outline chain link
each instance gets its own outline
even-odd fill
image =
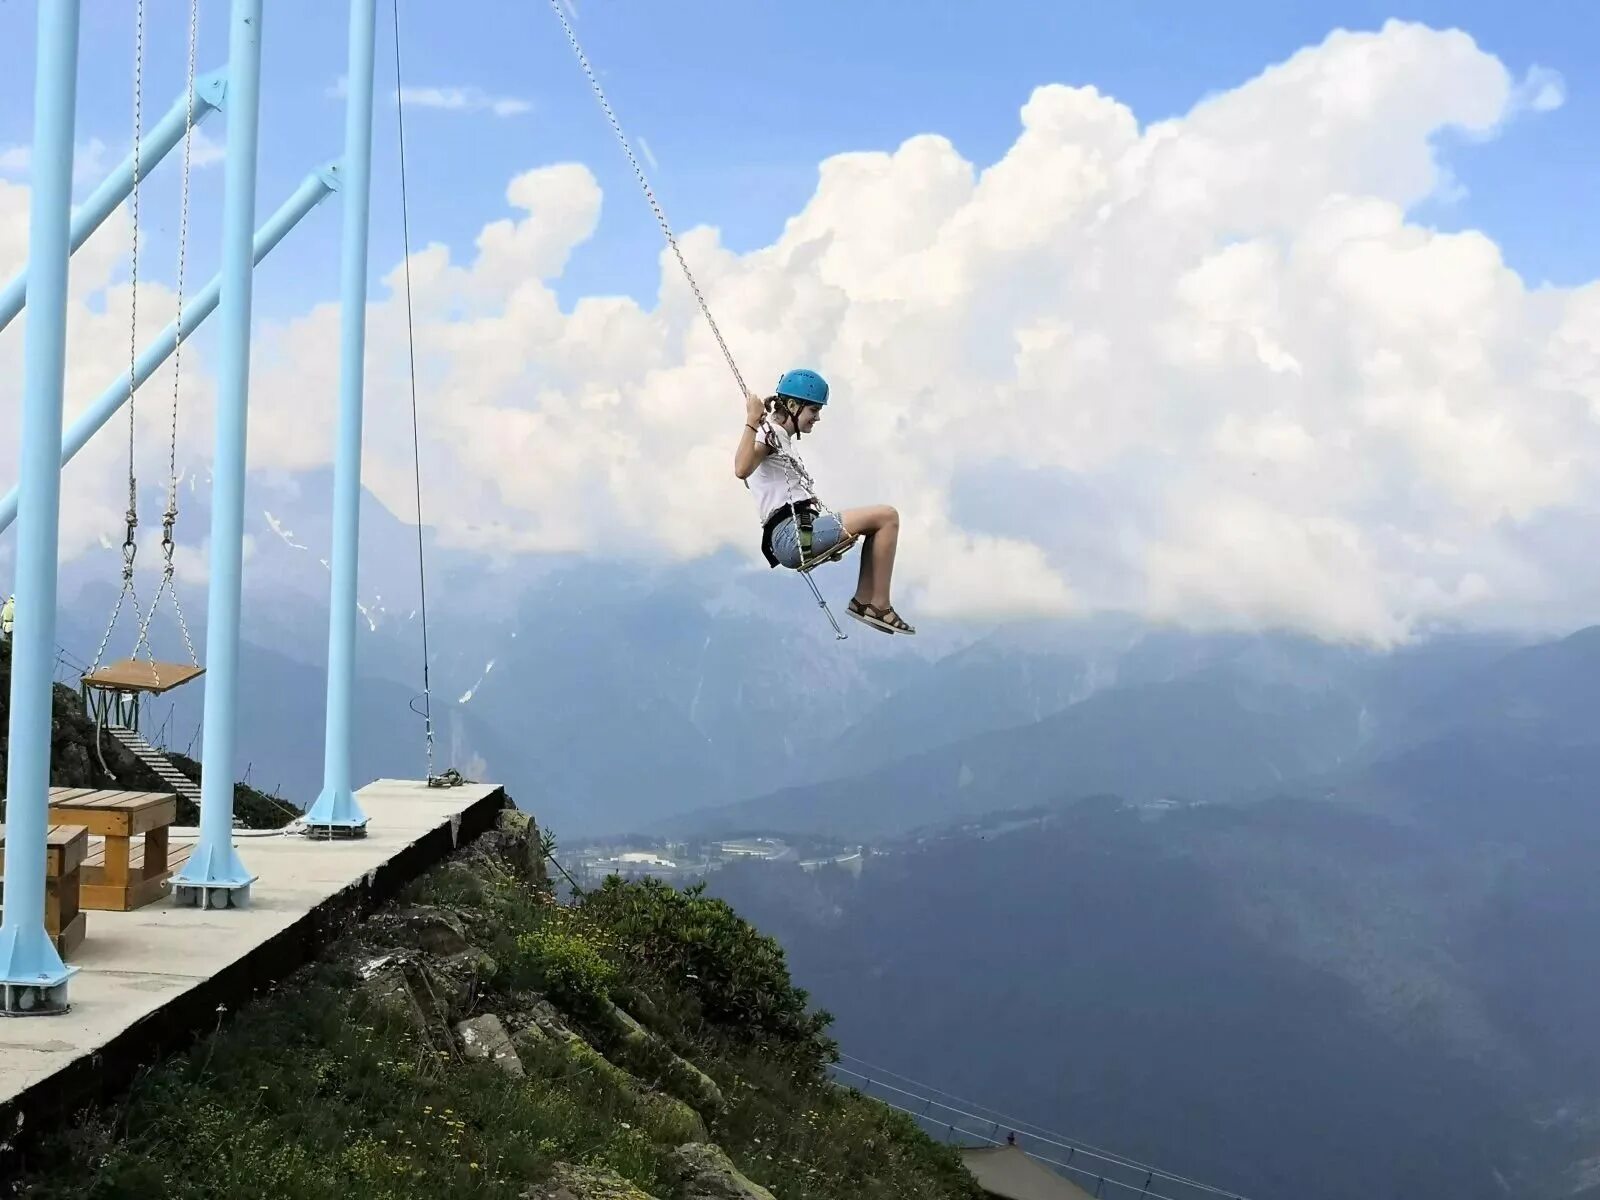
[[[562,6],[563,0],[549,1],[582,68],[632,167],[638,181],[668,243],[672,250],[740,389],[741,400],[751,395],[702,293],[684,257],[665,215],[575,34]],[[840,639],[845,637],[809,574],[801,571]],[[798,472],[809,485],[810,477],[791,450],[789,469],[792,478]],[[799,536],[798,519],[792,499],[789,506]],[[829,511],[818,498],[818,504],[825,512]],[[815,497],[815,488],[808,486],[807,490]],[[806,565],[802,548],[802,569]]]
[[[190,0],[186,81],[186,111],[176,291],[177,332],[173,355],[173,388],[170,419],[166,506],[162,524],[163,571],[159,588],[147,610],[141,607],[135,585],[138,516],[136,462],[136,421],[134,375],[137,358],[138,245],[142,124],[142,72],[144,52],[145,3],[139,0],[136,11],[136,40],[134,94],[134,149],[133,154],[130,361],[128,403],[129,419],[129,494],[123,555],[123,585],[89,673],[99,667],[125,602],[131,597],[137,622],[137,634],[132,656],[136,660],[142,652],[150,667],[155,687],[161,687],[160,673],[149,638],[149,630],[164,595],[170,595],[190,660],[198,668],[198,658],[177,591],[175,576],[175,528],[178,516],[178,486],[176,457],[182,378],[181,372],[182,330],[196,92],[198,0]]]
[[[550,0],[551,5],[628,159],[663,232],[739,386],[742,400],[750,393],[702,293],[688,266],[666,217],[588,61],[562,8],[562,0]]]
[[[127,402],[128,414],[128,505],[126,539],[123,556],[128,557],[128,545],[134,541],[137,524],[137,490],[135,448],[135,407],[138,340],[137,319],[139,286],[142,112],[142,81],[145,23],[145,1],[138,0],[136,10],[134,85],[133,103],[134,117],[132,163],[131,216],[130,322],[129,331],[129,368]]]
[[[133,88],[133,132],[131,206],[129,365],[127,398],[128,418],[128,501],[125,516],[125,535],[122,547],[122,585],[91,667],[91,673],[98,669],[125,602],[131,594],[141,627],[145,624],[134,585],[134,566],[137,554],[137,499],[135,417],[135,384],[138,345],[137,335],[142,117],[142,77],[144,52],[145,0],[138,0],[135,17],[135,54]]]
[[[174,579],[175,526],[178,518],[178,476],[176,459],[181,388],[181,354],[183,339],[182,326],[186,264],[195,104],[199,0],[191,0],[189,12],[187,71],[186,77],[187,99],[177,271],[177,333],[174,347],[173,388],[169,439],[168,500],[163,520],[163,555],[164,561],[162,591],[170,595],[191,664],[198,667],[198,660]]]

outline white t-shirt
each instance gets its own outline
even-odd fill
[[[763,525],[776,509],[814,499],[816,495],[814,485],[809,474],[794,449],[793,440],[785,430],[768,419],[762,418],[756,440],[769,447],[769,453],[760,460],[748,479],[748,483],[755,496],[760,521]]]

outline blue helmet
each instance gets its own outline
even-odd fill
[[[777,395],[820,407],[827,403],[829,391],[828,385],[820,375],[808,369],[795,369],[787,372],[780,378],[776,390]]]

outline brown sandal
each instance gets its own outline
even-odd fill
[[[893,632],[906,635],[914,635],[917,631],[899,616],[892,606],[882,611],[882,619],[892,628]]]
[[[888,634],[900,633],[905,634],[915,634],[915,629],[902,620],[892,607],[880,609],[873,605],[852,598],[847,607],[848,615],[872,627]]]

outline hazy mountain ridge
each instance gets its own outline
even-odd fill
[[[745,864],[713,875],[710,885],[782,939],[799,980],[835,1015],[847,1051],[1051,1127],[1254,1196],[1504,1196],[1496,1171],[1530,1196],[1559,1196],[1586,1143],[1578,1114],[1596,1109],[1594,1084],[1579,1089],[1549,1074],[1551,1039],[1512,1021],[1486,981],[1507,979],[1506,964],[1485,951],[1494,865],[1450,862],[1422,831],[1318,801],[1182,810],[1153,819],[1108,798],[1069,806],[1018,833],[938,838],[870,861],[861,878]],[[1524,998],[1573,985],[1521,976]],[[1522,940],[1539,940],[1543,924],[1519,925]],[[1581,1002],[1597,999],[1592,976]]]

